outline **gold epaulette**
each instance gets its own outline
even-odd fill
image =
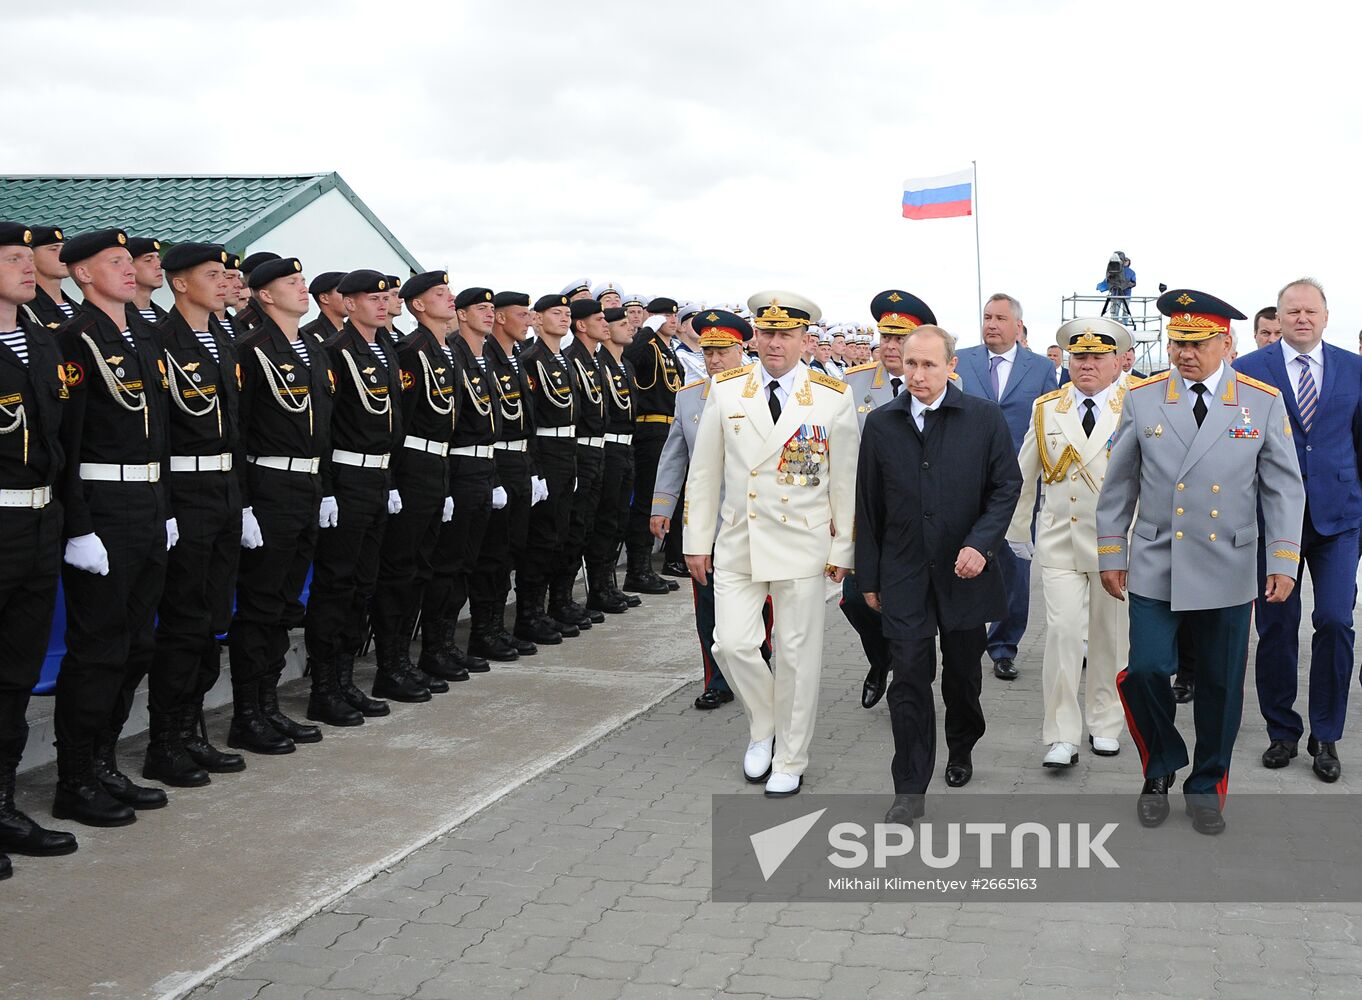
[[[1067,393],[1068,389],[1066,387],[1054,390],[1037,397],[1034,405],[1038,406],[1046,402],[1060,397]]]
[[[854,373],[873,369],[878,366],[878,362],[871,362],[860,365],[844,370],[844,376]]]
[[[956,372],[951,372],[948,376],[948,380],[957,382],[961,381],[961,376]]]
[[[729,370],[714,376],[713,380],[716,384],[748,374],[755,368],[755,363]]]
[[[687,390],[707,383],[710,380],[707,378],[696,380],[684,385],[677,391],[679,392]]]
[[[827,375],[816,370],[810,370],[808,376],[811,381],[834,390],[840,393],[844,393],[847,388],[847,384],[843,381]]]
[[[1275,396],[1280,395],[1280,391],[1276,387],[1241,373],[1236,372],[1237,382],[1249,385]]]
[[[1166,381],[1170,375],[1170,371],[1167,371],[1135,381],[1128,386],[1128,392],[1142,387]]]

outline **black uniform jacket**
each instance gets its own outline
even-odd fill
[[[20,308],[18,324],[27,337],[28,363],[24,364],[12,350],[0,343],[0,428],[14,426],[6,433],[0,434],[0,489],[30,489],[54,485],[63,468],[63,451],[59,436],[62,413],[69,394],[65,384],[65,367],[56,340],[48,328],[30,319]]]

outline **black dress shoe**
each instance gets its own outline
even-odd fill
[[[884,822],[888,824],[899,824],[907,826],[912,826],[915,819],[919,818],[924,815],[925,805],[924,796],[919,794],[896,794],[891,806],[885,815]]]
[[[1307,746],[1308,751],[1313,758],[1312,770],[1323,782],[1330,783],[1337,781],[1341,774],[1341,765],[1337,755],[1335,741],[1317,741],[1312,735],[1309,739]]]
[[[888,669],[887,664],[882,668],[878,668],[872,665],[865,678],[861,698],[862,708],[871,709],[881,700],[887,690],[887,675]]]
[[[702,710],[711,710],[734,700],[734,694],[730,691],[723,691],[712,689],[706,689],[694,700],[694,708]]]
[[[1298,754],[1298,743],[1279,739],[1272,739],[1268,748],[1263,752],[1261,760],[1264,767],[1274,769],[1286,767]]]
[[[1174,778],[1173,773],[1146,779],[1137,803],[1137,816],[1141,825],[1150,828],[1160,826],[1167,818],[1170,812],[1168,793]]]
[[[1188,801],[1185,805],[1185,810],[1192,820],[1193,828],[1199,833],[1206,835],[1216,835],[1224,831],[1226,825],[1222,814],[1219,809],[1209,805],[1197,804]]]
[[[668,561],[663,564],[660,575],[682,578],[686,578],[690,576],[689,570],[684,561]]]
[[[46,830],[25,814],[11,805],[7,807],[0,806],[0,852],[31,856],[54,856],[70,854],[77,850],[76,836],[68,832]]]
[[[1172,686],[1175,703],[1180,704],[1190,703],[1194,698],[1194,682],[1189,681],[1182,682],[1175,679]]]
[[[973,771],[971,761],[966,759],[948,761],[945,771],[945,782],[950,787],[962,787],[971,780]]]
[[[1002,658],[995,661],[993,667],[993,671],[996,678],[1009,681],[1017,679],[1019,675],[1017,668],[1015,666],[1013,658]]]

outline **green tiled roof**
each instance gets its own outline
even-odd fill
[[[0,217],[33,225],[60,225],[70,234],[116,225],[135,235],[155,236],[169,243],[189,240],[222,243],[239,252],[308,204],[334,188],[339,190],[406,260],[414,271],[422,270],[415,259],[336,173],[296,175],[30,176],[0,176]]]

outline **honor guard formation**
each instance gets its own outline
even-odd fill
[[[1310,278],[1291,282],[1255,320],[1256,351],[1235,357],[1232,305],[1192,288],[1162,295],[1171,369],[1143,379],[1130,373],[1131,331],[1110,317],[1075,318],[1058,328],[1050,358],[1025,347],[1020,302],[1000,293],[984,304],[980,346],[960,349],[923,299],[899,288],[872,297],[873,325],[825,323],[818,305],[796,292],[764,291],[737,305],[643,296],[584,278],[550,294],[453,286],[448,272],[321,271],[282,253],[235,254],[220,245],[0,222],[0,712],[0,878],[11,874],[7,854],[54,855],[77,850],[75,835],[47,830],[14,806],[14,786],[61,583],[67,628],[55,699],[56,819],[110,828],[169,803],[163,787],[192,788],[246,768],[250,754],[282,755],[405,704],[423,703],[499,663],[540,655],[691,579],[703,677],[697,710],[739,702],[749,729],[735,755],[745,778],[775,798],[799,793],[814,741],[828,586],[835,583],[868,659],[861,704],[887,703],[894,735],[892,823],[917,820],[937,765],[934,678],[942,678],[948,788],[967,785],[986,722],[980,703],[985,655],[998,682],[1015,680],[1035,563],[1046,610],[1040,766],[1075,768],[1084,750],[1117,756],[1127,731],[1139,759],[1138,820],[1162,824],[1179,771],[1191,824],[1205,834],[1223,830],[1230,755],[1240,727],[1249,624],[1259,629],[1255,685],[1267,735],[1263,766],[1287,767],[1303,735],[1318,779],[1335,782],[1353,658],[1352,611],[1362,518],[1362,359],[1323,342],[1328,313],[1323,289]],[[138,785],[120,768],[116,748],[143,679],[149,687],[150,737]],[[1302,559],[1312,572],[1315,605],[1307,721],[1295,710]],[[302,628],[311,691],[304,721],[282,714],[277,690],[296,628]],[[224,644],[233,694],[229,728],[210,739],[203,701],[218,679]],[[1174,724],[1177,704],[1194,701],[1195,745],[1188,749]],[[356,660],[372,641],[377,667],[367,691],[356,684]],[[163,287],[174,297],[168,312],[151,299]],[[455,634],[467,609],[467,645]]]

